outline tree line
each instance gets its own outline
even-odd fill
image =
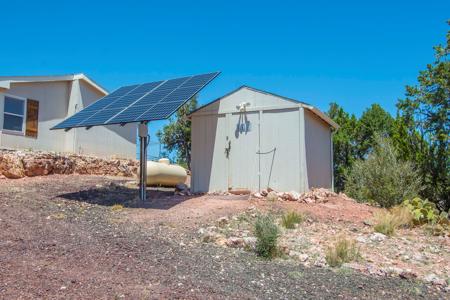
[[[360,118],[348,113],[336,103],[331,103],[327,114],[342,127],[333,136],[334,152],[334,172],[335,186],[338,191],[348,191],[352,194],[361,194],[362,189],[377,189],[389,188],[387,183],[381,184],[380,182],[387,179],[391,180],[391,185],[406,178],[397,178],[413,174],[414,179],[406,182],[417,186],[414,191],[420,196],[436,203],[441,210],[450,210],[450,154],[449,150],[450,112],[450,30],[446,36],[446,44],[434,47],[435,53],[435,60],[426,66],[426,70],[420,71],[416,85],[406,86],[405,98],[397,100],[397,112],[394,118],[379,105],[374,103],[364,111]],[[393,160],[386,160],[385,165],[378,164],[378,171],[373,163],[369,169],[369,163],[376,159],[381,160],[389,155],[394,156],[396,167],[402,167],[406,164],[411,166],[407,168],[411,174],[397,174],[392,170],[391,175],[383,172],[393,164]],[[360,185],[359,190],[355,190],[356,173],[360,176],[374,176],[371,182],[366,182],[364,188]],[[379,172],[385,178],[376,178],[376,174],[366,174],[360,171],[366,166],[365,173],[372,173]],[[397,203],[405,199],[391,199]],[[367,191],[366,195],[375,193]]]
[[[450,209],[450,167],[449,138],[450,124],[449,119],[450,91],[450,29],[446,36],[446,44],[434,47],[436,59],[418,74],[418,84],[406,87],[405,97],[396,102],[397,111],[395,116],[391,115],[378,104],[373,104],[365,110],[359,118],[347,112],[335,102],[330,104],[328,115],[341,127],[333,134],[334,158],[334,183],[336,191],[346,191],[352,196],[362,201],[373,201],[386,208],[397,204],[409,197],[420,196],[436,203],[439,208],[446,211]],[[195,97],[179,110],[175,118],[157,134],[168,153],[175,152],[178,163],[190,169],[191,137],[191,122],[186,116],[197,107],[197,101]]]

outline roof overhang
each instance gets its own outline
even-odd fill
[[[81,80],[85,82],[92,87],[97,90],[104,95],[108,94],[107,90],[92,80],[84,74],[79,74],[62,75],[52,76],[0,76],[0,90],[5,89],[5,90],[10,89],[11,84],[18,83],[48,82],[70,81],[77,80]]]

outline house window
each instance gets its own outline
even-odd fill
[[[27,100],[8,96],[5,96],[4,107],[4,116],[3,129],[6,130],[19,133],[24,133],[25,108],[26,101]]]

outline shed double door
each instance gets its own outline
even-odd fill
[[[225,154],[228,160],[228,189],[246,189],[255,190],[259,189],[259,180],[260,159],[258,154],[260,141],[259,122],[259,112],[242,112],[238,113],[233,113],[228,115],[228,132]]]

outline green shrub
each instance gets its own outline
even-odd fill
[[[390,236],[394,235],[396,229],[400,227],[408,227],[412,225],[412,215],[410,211],[405,207],[401,206],[397,206],[389,211],[382,211],[375,214],[374,219],[374,231]]]
[[[355,161],[351,170],[346,175],[346,183],[345,192],[350,196],[362,202],[372,202],[377,203],[382,207],[388,208],[401,203],[403,200],[417,196],[418,192],[422,190],[421,179],[411,163],[397,159],[397,153],[389,139],[378,136],[374,139],[376,139],[377,144],[372,153],[364,160]]]
[[[417,225],[428,224],[448,224],[448,213],[444,212],[440,212],[436,207],[435,203],[428,201],[427,199],[423,200],[417,197],[410,200],[406,200],[401,204],[410,210],[412,214],[414,223]]]
[[[329,266],[333,267],[337,267],[342,265],[343,263],[347,263],[356,260],[360,258],[360,253],[355,241],[344,238],[346,237],[340,236],[334,245],[327,248],[326,254],[325,258]]]
[[[304,219],[303,215],[296,213],[298,212],[292,211],[287,213],[286,213],[282,216],[281,221],[282,225],[286,228],[289,229],[293,229],[295,228],[295,224],[299,224],[303,222],[305,220]]]
[[[260,256],[266,258],[272,258],[276,256],[278,251],[277,244],[278,239],[279,235],[279,230],[278,226],[274,222],[273,217],[269,215],[259,215],[255,221],[254,230],[257,241],[256,242],[256,253]]]

